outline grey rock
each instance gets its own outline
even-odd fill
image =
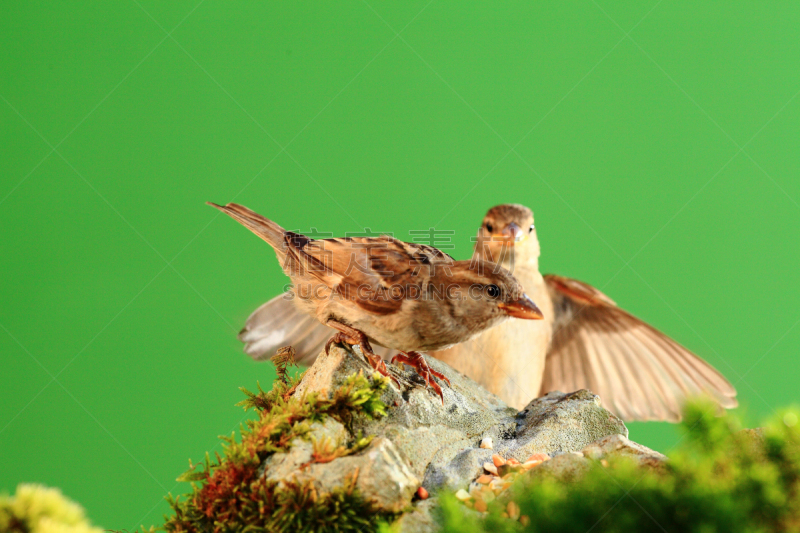
[[[587,446],[580,452],[571,452],[558,454],[550,460],[531,470],[528,475],[534,479],[539,477],[550,476],[564,482],[575,482],[590,468],[592,463],[599,461],[606,467],[604,460],[619,457],[624,457],[634,460],[639,466],[657,470],[663,469],[667,460],[666,456],[644,446],[631,441],[626,437],[620,434],[613,434],[605,437]]]
[[[435,533],[439,528],[437,520],[439,511],[438,501],[435,497],[430,499],[419,501],[412,510],[404,514],[392,524],[392,530],[396,533]]]
[[[494,446],[500,455],[523,461],[533,453],[547,453],[551,455],[566,452],[579,451],[591,443],[609,435],[619,434],[627,437],[628,433],[627,429],[621,420],[601,406],[599,397],[587,390],[583,389],[569,394],[553,392],[531,401],[517,417],[516,433],[514,438],[502,442]]]
[[[389,407],[386,417],[374,420],[356,412],[345,426],[331,420],[312,426],[313,439],[331,438],[335,443],[348,443],[359,433],[376,436],[369,447],[359,453],[338,458],[328,463],[312,463],[312,443],[298,438],[287,453],[275,454],[264,463],[266,477],[278,481],[290,479],[310,480],[321,494],[341,485],[357,472],[357,486],[363,496],[372,502],[376,510],[401,514],[394,526],[401,532],[436,531],[437,493],[465,488],[483,472],[483,466],[495,452],[505,458],[513,457],[522,462],[535,453],[547,453],[554,458],[530,471],[532,476],[551,475],[566,480],[575,479],[590,466],[592,459],[612,455],[630,455],[644,462],[663,463],[663,455],[627,440],[628,432],[622,421],[602,407],[597,396],[585,389],[569,394],[555,392],[534,400],[522,411],[518,412],[462,374],[433,358],[426,358],[430,366],[448,377],[452,385],[440,382],[444,395],[443,402],[412,370],[386,365],[399,384],[392,382],[381,397]],[[360,371],[370,376],[374,372],[359,352],[333,345],[329,354],[321,354],[295,390],[295,398],[314,393],[329,395],[351,375]],[[414,494],[421,485],[432,495],[428,500],[414,500]],[[481,439],[492,438],[494,449],[480,449]]]
[[[405,459],[387,438],[378,437],[364,450],[360,453],[339,458],[329,463],[313,464],[303,473],[311,478],[321,493],[327,488],[339,486],[347,476],[357,475],[356,486],[364,497],[371,501],[375,510],[384,512],[397,513],[408,507],[415,492],[420,485],[420,480],[411,472]]]
[[[267,459],[262,466],[262,475],[269,481],[273,481],[282,484],[287,480],[289,480],[305,465],[309,464],[312,459],[312,444],[302,439],[294,439],[290,444],[290,448],[288,452],[274,454]]]
[[[320,496],[340,487],[355,475],[356,486],[362,495],[371,502],[374,510],[378,512],[398,513],[408,507],[415,492],[420,485],[420,481],[410,470],[405,459],[388,439],[380,437],[374,439],[367,448],[359,453],[338,458],[328,463],[311,463],[311,444],[305,441],[296,440],[288,453],[272,455],[266,463],[266,479],[284,483],[288,481],[299,482],[311,481]]]
[[[585,457],[595,460],[601,460],[610,457],[627,457],[633,460],[641,466],[645,466],[656,469],[661,469],[667,461],[667,457],[662,454],[647,447],[634,442],[622,435],[611,435],[591,444],[582,450]]]
[[[483,464],[490,461],[494,451],[489,449],[471,448],[462,451],[456,455],[448,462],[437,462],[430,465],[426,472],[423,483],[427,490],[433,493],[443,490],[455,491],[468,485],[470,481],[484,473]]]
[[[541,477],[548,476],[554,477],[561,481],[568,482],[573,482],[579,479],[591,466],[591,462],[579,453],[564,453],[554,457],[535,468],[529,471],[529,476],[534,479]]]
[[[312,461],[313,442],[329,439],[336,445],[343,445],[347,443],[349,436],[343,425],[334,419],[328,418],[323,424],[316,422],[312,424],[308,439],[293,439],[288,452],[274,454],[265,461],[264,474],[268,480],[280,482],[288,478]]]
[[[402,390],[393,381],[381,398],[390,407],[388,416],[378,420],[371,420],[366,417],[355,417],[352,430],[368,435],[387,436],[407,459],[412,470],[421,479],[430,465],[445,465],[465,449],[477,448],[483,436],[492,436],[496,440],[503,434],[514,431],[516,411],[506,405],[497,397],[445,364],[428,357],[429,366],[449,377],[452,386],[442,383],[444,402],[411,369],[405,371],[389,365],[390,372],[400,381]],[[332,346],[329,354],[321,354],[296,390],[295,395],[316,392],[327,394],[342,384],[349,375],[361,371],[371,375],[373,371],[361,356],[337,346]]]

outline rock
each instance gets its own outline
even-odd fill
[[[491,457],[494,452],[490,449],[470,448],[462,451],[453,457],[450,461],[432,464],[427,470],[424,482],[427,489],[438,491],[443,489],[454,491],[464,487],[471,481],[483,473],[483,464],[491,461]]]
[[[647,447],[631,441],[623,435],[611,435],[591,444],[582,450],[585,457],[596,460],[600,460],[610,457],[627,457],[632,459],[637,462],[640,466],[645,466],[657,469],[661,469],[667,460],[666,456]]]
[[[402,511],[410,504],[412,497],[419,486],[421,481],[409,470],[407,463],[390,441],[380,437],[373,440],[367,448],[359,453],[338,458],[328,463],[311,463],[312,445],[305,441],[294,442],[292,448],[288,453],[275,454],[266,461],[266,478],[280,483],[291,480],[297,482],[312,481],[317,492],[321,495],[341,486],[348,476],[356,475],[356,486],[363,496],[371,502],[376,512],[396,513]]]
[[[303,473],[314,481],[320,492],[327,488],[338,486],[349,475],[358,474],[356,486],[363,496],[371,501],[376,511],[395,513],[402,511],[410,504],[413,496],[420,484],[420,480],[409,469],[407,463],[389,439],[380,437],[374,439],[368,447],[360,453],[339,458],[329,463],[313,464]]]
[[[499,444],[495,447],[501,455],[513,457],[521,462],[534,453],[540,452],[552,455],[565,452],[579,451],[589,444],[609,435],[619,434],[627,437],[628,432],[623,422],[601,406],[599,397],[587,390],[581,390],[568,394],[553,392],[533,400],[518,415],[515,437]]]
[[[403,371],[396,367],[389,366],[391,373],[401,382],[402,391],[393,382],[381,398],[390,407],[387,417],[377,420],[371,420],[365,417],[356,417],[353,422],[353,431],[363,431],[363,435],[375,435],[388,437],[407,460],[412,472],[422,479],[430,467],[434,470],[447,466],[454,457],[465,450],[478,447],[481,440],[487,436],[496,439],[502,434],[514,431],[516,411],[503,403],[500,399],[445,364],[427,357],[430,367],[448,376],[452,386],[443,385],[444,403],[430,390],[413,370]],[[332,346],[329,355],[321,354],[296,390],[295,395],[311,392],[328,393],[341,385],[348,376],[360,371],[370,374],[373,372],[361,356],[337,346]],[[427,490],[436,489],[436,482],[431,487],[426,483]]]
[[[551,476],[566,482],[573,482],[580,478],[590,467],[590,461],[580,454],[570,453],[564,453],[556,456],[552,459],[529,471],[529,475],[534,479],[538,477],[547,476]]]
[[[362,496],[371,501],[377,512],[402,513],[395,525],[398,531],[436,531],[435,515],[438,504],[437,493],[469,488],[471,482],[484,473],[484,464],[500,462],[511,459],[523,462],[535,453],[550,454],[553,459],[533,468],[531,475],[552,475],[572,480],[588,467],[591,460],[611,454],[631,456],[645,464],[663,462],[663,455],[627,440],[628,432],[622,421],[602,407],[597,396],[585,389],[568,394],[555,392],[534,400],[522,411],[518,412],[468,378],[436,359],[426,358],[431,368],[449,377],[451,385],[442,383],[444,402],[413,371],[387,365],[390,373],[400,382],[388,385],[381,398],[388,406],[387,416],[375,420],[355,412],[346,427],[332,419],[312,425],[313,439],[331,438],[335,443],[350,443],[360,432],[375,438],[362,452],[337,458],[327,463],[311,463],[313,447],[309,440],[297,439],[286,453],[273,454],[264,464],[264,476],[279,482],[294,478],[312,481],[318,493],[333,490],[357,472],[357,486]],[[354,373],[374,374],[360,353],[334,344],[328,354],[321,354],[294,391],[294,398],[315,392],[327,396]],[[432,496],[423,501],[413,497],[420,485]]]
[[[639,466],[658,470],[662,470],[667,460],[666,456],[644,446],[631,441],[626,437],[620,434],[613,434],[605,437],[587,446],[580,452],[562,453],[530,471],[529,475],[534,479],[545,476],[552,476],[560,481],[569,482],[577,481],[591,466],[592,461],[600,461],[605,467],[607,459],[617,457],[626,457],[635,461]]]
[[[334,444],[345,444],[348,439],[348,433],[342,424],[330,417],[324,424],[317,422],[312,424],[308,440],[302,439],[294,439],[288,452],[284,453],[277,453],[268,458],[263,467],[267,480],[280,482],[288,478],[300,469],[300,467],[311,462],[313,449],[312,444],[314,440],[321,441],[329,437]]]
[[[418,502],[411,511],[404,514],[396,521],[394,522],[392,531],[399,533],[433,533],[439,529],[437,524],[436,515],[438,511],[438,500],[434,498]]]

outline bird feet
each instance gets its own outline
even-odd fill
[[[394,381],[399,388],[400,384],[396,377],[389,374],[385,364],[381,357],[374,353],[366,336],[361,332],[338,323],[334,325],[329,320],[328,324],[340,330],[339,326],[343,326],[347,330],[338,332],[327,341],[325,347],[325,353],[327,354],[331,345],[335,343],[341,343],[351,345],[359,345],[367,361],[373,369],[382,375],[388,377]]]
[[[401,352],[392,358],[392,364],[401,363],[413,367],[417,373],[425,382],[429,386],[439,395],[443,405],[443,393],[441,387],[433,380],[432,375],[446,382],[450,387],[450,382],[448,378],[442,374],[430,368],[430,367],[420,352],[412,351],[409,352]]]

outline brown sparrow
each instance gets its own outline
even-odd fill
[[[544,321],[507,321],[473,339],[450,349],[430,354],[469,376],[513,406],[521,409],[533,398],[554,390],[570,391],[587,388],[598,394],[610,410],[626,420],[680,420],[681,403],[688,396],[705,392],[727,409],[737,406],[735,389],[720,373],[687,349],[620,308],[602,292],[580,281],[554,275],[541,276],[538,265],[540,249],[531,209],[520,205],[501,205],[488,210],[478,233],[474,258],[496,262],[512,271],[528,293],[541,307]],[[323,328],[311,318],[301,315],[282,294],[262,305],[249,318],[239,337],[245,344],[245,351],[256,359],[266,358],[279,347],[293,340],[301,362],[311,363],[327,337]]]
[[[432,376],[448,381],[446,377],[429,368],[419,351],[445,349],[470,339],[509,318],[542,319],[542,314],[531,299],[525,294],[521,284],[505,269],[484,261],[455,261],[446,254],[430,246],[405,243],[391,237],[314,239],[284,229],[274,222],[240,205],[230,204],[224,206],[208,203],[238,221],[273,247],[285,273],[292,281],[291,293],[297,306],[310,317],[338,332],[325,343],[326,350],[333,343],[358,344],[373,369],[388,377],[384,361],[372,351],[371,342],[400,352],[393,360],[413,366],[424,380],[443,398],[441,389]],[[289,317],[273,317],[279,321]]]
[[[471,377],[515,407],[522,408],[531,398],[554,390],[569,391],[586,388],[598,394],[607,408],[625,420],[680,420],[682,402],[687,396],[703,393],[710,395],[723,408],[737,407],[736,390],[720,373],[692,352],[617,306],[609,297],[585,283],[561,276],[540,274],[538,264],[540,250],[532,211],[523,205],[507,204],[489,209],[478,232],[474,257],[484,260],[494,261],[512,271],[543,311],[544,320],[536,322],[508,322],[484,333],[472,341],[447,350],[430,354]]]

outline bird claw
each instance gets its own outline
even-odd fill
[[[420,353],[413,351],[408,352],[401,352],[393,357],[391,361],[393,365],[398,362],[412,367],[428,386],[432,388],[437,395],[439,395],[443,405],[443,392],[440,386],[432,377],[432,375],[444,381],[451,387],[450,381],[447,377],[431,368]]]
[[[394,376],[389,373],[387,368],[383,360],[376,354],[369,354],[374,355],[377,360],[373,360],[370,356],[365,353],[367,360],[374,370],[375,370],[382,375],[389,378],[394,381],[397,386],[400,387],[400,383],[398,379]],[[363,346],[362,349],[363,352]]]
[[[324,349],[326,355],[330,354],[329,353],[329,349],[332,344],[338,344],[344,342],[344,335],[340,332],[335,333],[326,343]]]
[[[400,383],[396,377],[390,374],[383,360],[378,355],[374,353],[366,337],[358,338],[352,338],[341,332],[337,332],[326,342],[325,349],[325,353],[328,354],[329,348],[334,343],[338,344],[342,343],[350,345],[359,345],[362,353],[369,364],[374,370],[380,374],[393,380],[398,387],[400,387]]]

